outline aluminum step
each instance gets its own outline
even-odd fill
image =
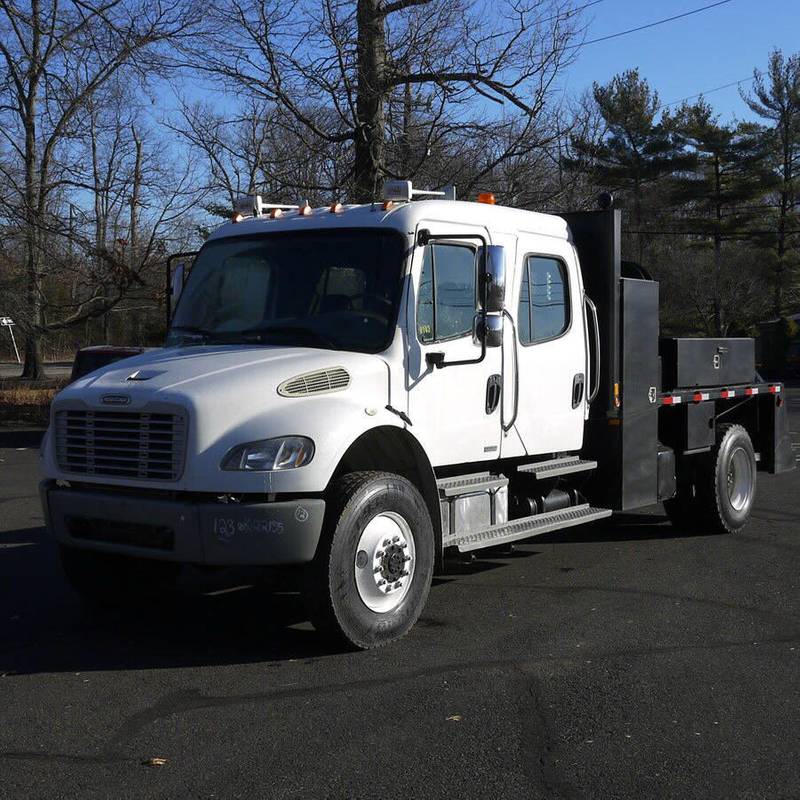
[[[577,456],[568,456],[545,461],[522,465],[517,468],[518,472],[532,474],[537,478],[547,478],[596,469],[597,465],[597,461],[584,460]]]
[[[461,553],[519,540],[609,517],[612,513],[611,509],[592,507],[589,503],[569,508],[514,520],[501,525],[489,527],[469,534],[457,535],[445,544],[456,545]]]
[[[440,497],[452,497],[475,492],[487,492],[508,486],[508,479],[504,476],[494,476],[487,473],[474,474],[444,478],[437,480]]]

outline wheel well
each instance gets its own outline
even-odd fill
[[[353,442],[340,461],[331,479],[331,483],[345,473],[364,470],[378,470],[396,473],[408,479],[420,492],[428,508],[436,538],[437,562],[441,553],[441,515],[435,476],[431,465],[423,449],[417,440],[404,429],[391,426],[382,426],[367,431]]]

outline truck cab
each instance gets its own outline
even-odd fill
[[[720,453],[717,438],[691,448],[694,419],[663,421],[661,413],[677,406],[660,384],[657,283],[622,277],[618,243],[619,211],[571,218],[451,199],[422,199],[409,182],[389,182],[380,203],[319,208],[266,205],[259,196],[242,199],[232,222],[219,227],[171,284],[174,303],[165,346],[107,366],[73,382],[56,397],[42,453],[42,500],[49,530],[59,543],[65,573],[86,599],[104,603],[165,590],[183,565],[263,565],[294,570],[315,626],[357,648],[379,646],[406,633],[422,611],[434,573],[449,551],[468,552],[599,519],[620,510],[665,500],[700,513],[699,470],[691,455]],[[779,388],[758,384],[754,366],[747,380],[772,402],[733,413],[749,441],[755,437],[765,467],[777,472],[789,467]],[[742,502],[718,527],[737,530],[749,516],[755,486],[756,448],[739,437],[729,460]],[[591,283],[603,305],[599,311],[586,291]],[[714,408],[726,398],[709,395],[705,405]]]

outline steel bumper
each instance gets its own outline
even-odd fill
[[[322,529],[325,507],[324,500],[314,498],[270,503],[214,503],[140,497],[133,495],[60,488],[52,480],[40,483],[40,494],[48,531],[59,543],[81,548],[154,559],[213,565],[269,565],[303,563],[313,559]]]

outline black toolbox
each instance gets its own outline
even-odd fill
[[[728,386],[753,382],[756,378],[754,340],[750,338],[660,338],[659,348],[662,364],[662,390],[667,391],[697,387],[707,387]]]

